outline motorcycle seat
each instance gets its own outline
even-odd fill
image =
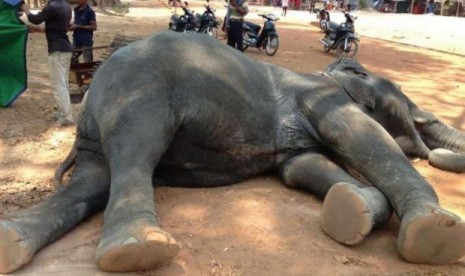
[[[330,21],[328,25],[330,30],[334,30],[335,31],[339,29],[340,29],[340,24],[338,24],[334,22]]]
[[[250,22],[247,21],[243,23],[248,26],[252,31],[258,34],[261,28],[261,26],[252,22]]]

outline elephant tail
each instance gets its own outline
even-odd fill
[[[65,159],[56,170],[54,176],[54,185],[56,190],[60,190],[61,189],[63,185],[62,180],[63,180],[63,176],[75,163],[77,155],[77,150],[76,143],[74,143],[72,148],[68,155]]]

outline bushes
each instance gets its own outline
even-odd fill
[[[366,9],[368,6],[368,1],[366,0],[360,0],[358,1],[359,3],[359,9]]]

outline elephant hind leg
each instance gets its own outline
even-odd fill
[[[166,264],[178,253],[179,247],[174,239],[170,234],[156,227],[138,222],[140,224],[132,229],[135,233],[125,233],[126,240],[122,243],[108,244],[101,243],[99,246],[111,249],[103,250],[98,249],[96,256],[98,266],[104,270],[116,272],[133,271],[135,267],[139,270],[146,270],[156,268]],[[111,241],[118,241],[120,237],[114,237],[114,239],[110,238]],[[144,240],[140,240],[135,237],[140,237]]]
[[[14,222],[9,221],[5,220],[0,220],[0,273],[8,273],[12,272],[21,267],[25,264],[31,261],[34,254],[34,250],[30,250],[30,246],[26,240],[24,240],[24,235]]]
[[[412,218],[402,219],[398,240],[398,248],[402,257],[409,262],[416,263],[438,265],[448,264],[456,261],[465,256],[465,222],[455,215],[442,209],[434,208],[426,208],[421,211],[421,214]]]
[[[75,169],[68,185],[56,194],[31,208],[0,216],[0,273],[10,273],[30,262],[37,251],[60,238],[82,220],[102,209],[105,205],[108,199],[110,180],[109,170],[102,156],[89,152],[79,152]]]
[[[365,185],[355,178],[333,161],[324,154],[312,152],[309,152],[293,158],[285,162],[281,168],[280,173],[282,179],[286,185],[302,189],[316,195],[324,200],[320,218],[322,230],[329,236],[340,243],[348,245],[353,245],[361,242],[368,233],[373,229],[384,224],[389,220],[392,210],[387,200],[381,192],[375,187]]]
[[[102,148],[108,158],[111,171],[111,180],[110,197],[104,215],[104,222],[99,244],[95,254],[96,261],[101,269],[108,271],[121,272],[146,270],[158,267],[173,258],[179,252],[179,246],[171,235],[161,229],[156,215],[152,177],[154,171],[163,155],[169,146],[179,126],[179,122],[172,111],[169,99],[160,98],[153,102],[147,101],[145,97],[136,97],[120,110],[113,126],[102,132],[102,137],[108,137]],[[126,127],[116,127],[122,125]]]

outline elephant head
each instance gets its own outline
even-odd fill
[[[412,156],[428,159],[432,165],[445,170],[457,172],[465,172],[465,134],[442,122],[433,114],[418,107],[402,92],[400,86],[367,70],[354,59],[346,58],[340,58],[326,68],[325,72],[342,87],[355,103],[359,104],[369,115],[386,129],[405,153]]]

